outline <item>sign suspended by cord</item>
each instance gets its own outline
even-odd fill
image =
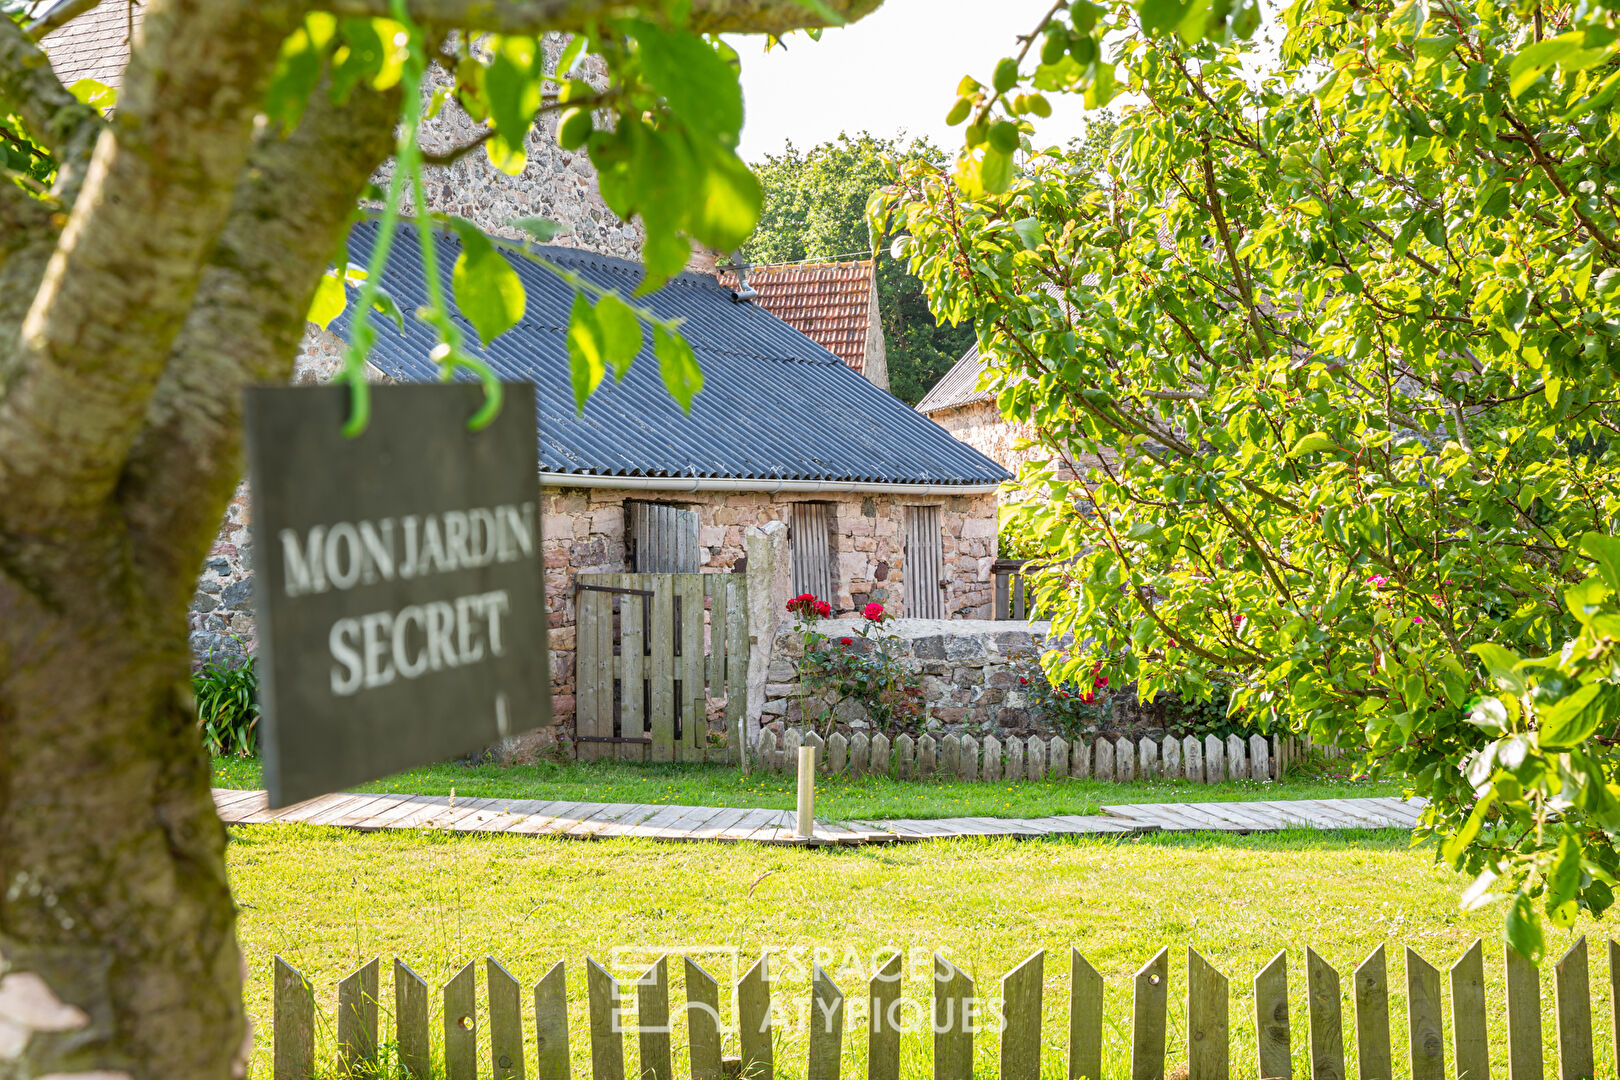
[[[246,392],[246,429],[252,490],[261,698],[260,747],[270,806],[278,807],[419,765],[461,757],[550,722],[550,684],[540,526],[535,388],[528,384],[506,384],[500,411],[478,430],[469,430],[468,417],[488,413],[485,392],[478,384],[371,386],[372,403],[364,430],[352,437],[343,433],[352,395],[347,387],[252,388]]]

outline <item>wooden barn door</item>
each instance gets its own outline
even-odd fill
[[[903,578],[905,615],[914,618],[944,619],[946,615],[941,515],[939,506],[906,506],[905,511],[905,542]]]
[[[701,565],[698,543],[699,519],[697,512],[665,504],[627,500],[625,506],[629,517],[627,534],[631,545],[634,570],[639,573],[698,573]]]
[[[792,503],[790,529],[790,561],[792,590],[795,595],[807,592],[832,604],[837,593],[830,536],[834,504],[823,502]]]

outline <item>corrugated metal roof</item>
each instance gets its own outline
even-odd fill
[[[992,399],[990,392],[978,390],[979,380],[984,368],[984,363],[976,342],[969,349],[928,392],[915,407],[917,412],[927,414],[980,401],[988,401]]]
[[[979,390],[979,380],[986,366],[976,341],[968,350],[924,396],[915,408],[918,412],[926,414],[973,403],[994,399],[989,392]],[[1061,289],[1050,283],[1042,283],[1038,288],[1043,293],[1058,298],[1065,313],[1069,310]],[[1082,276],[1081,283],[1089,288],[1100,284],[1100,276],[1092,271]]]
[[[747,269],[747,284],[758,293],[757,304],[838,356],[855,371],[865,374],[867,336],[873,311],[874,261],[864,261],[758,265]],[[734,289],[739,285],[737,273],[729,271],[719,277],[722,283]]]
[[[490,362],[503,379],[529,381],[537,386],[541,464],[547,472],[632,476],[969,485],[1000,482],[1010,477],[1003,468],[862,378],[825,349],[755,305],[734,302],[731,291],[710,275],[683,274],[637,302],[663,318],[679,318],[706,380],[689,415],[683,414],[663,385],[649,336],[628,375],[617,385],[609,374],[578,416],[574,409],[565,336],[574,289],[529,259],[509,258],[527,290],[524,320],[482,351],[470,326],[461,320],[469,346]],[[435,341],[430,328],[408,315],[403,334],[381,316],[371,362],[387,376],[406,381],[434,381],[439,369],[428,357]],[[571,249],[540,248],[545,257],[590,282],[629,295],[644,274],[640,264]],[[427,304],[419,247],[403,228],[381,282],[404,312]],[[350,254],[357,266],[366,263],[378,225],[362,222],[351,235]],[[445,289],[461,245],[453,235],[441,235],[436,252]],[[346,338],[351,311],[331,325]]]
[[[42,45],[58,77],[64,85],[70,87],[80,79],[91,78],[111,87],[118,88],[129,57],[132,32],[139,27],[144,15],[143,7],[130,0],[104,0],[93,9],[77,16],[64,26],[45,36]]]

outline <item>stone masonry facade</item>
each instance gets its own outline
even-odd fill
[[[582,574],[626,572],[625,501],[640,498],[698,512],[701,571],[717,573],[737,572],[744,557],[744,530],[773,521],[792,521],[792,502],[816,500],[834,502],[832,532],[837,561],[838,596],[829,599],[837,613],[852,613],[874,600],[904,612],[903,545],[905,506],[936,505],[942,507],[942,544],[950,580],[945,603],[952,620],[989,618],[994,593],[990,569],[997,553],[996,496],[805,495],[801,498],[751,492],[662,493],[606,488],[546,488],[544,495],[543,541],[549,614],[554,723],[566,727],[575,710],[575,626],[574,583]]]

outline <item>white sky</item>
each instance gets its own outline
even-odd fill
[[[910,135],[926,135],[947,151],[957,148],[962,130],[947,128],[943,119],[955,99],[955,89],[962,76],[969,73],[987,84],[998,59],[1016,53],[1018,35],[1028,33],[1051,5],[1051,0],[887,0],[877,12],[846,28],[827,29],[818,43],[796,34],[781,48],[762,53],[762,38],[732,39],[741,57],[746,116],[740,151],[745,161],[781,151],[789,139],[802,150],[845,132],[892,136],[903,129]],[[1051,95],[1053,117],[1036,121],[1037,145],[1061,144],[1085,129],[1078,95]]]

